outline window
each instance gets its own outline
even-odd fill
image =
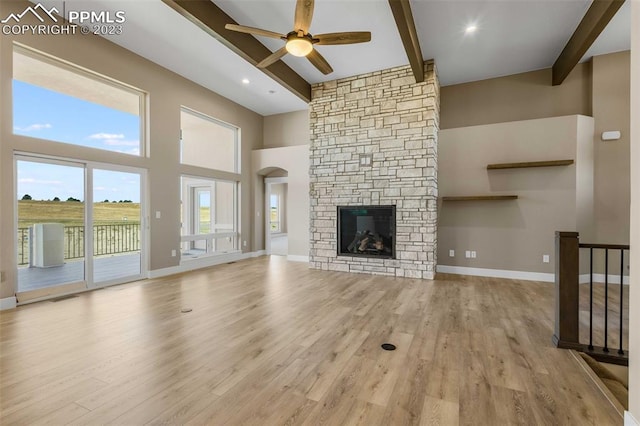
[[[196,258],[207,255],[234,252],[239,248],[238,217],[238,194],[240,186],[239,175],[231,180],[218,179],[219,172],[228,172],[238,174],[240,169],[239,156],[239,129],[216,119],[183,107],[181,111],[181,163],[186,166],[195,166],[211,170],[207,177],[203,176],[183,175],[181,179],[182,198],[182,224],[181,228],[182,240],[181,255],[183,259]],[[184,173],[192,173],[192,169],[184,167]]]
[[[235,173],[239,173],[238,150],[238,128],[189,109],[183,108],[181,112],[181,160],[182,164]]]
[[[144,94],[132,88],[31,50],[15,45],[13,52],[13,134],[139,156],[143,154],[141,112],[144,105]]]
[[[182,225],[181,229],[182,241],[182,258],[197,258],[205,255],[226,253],[237,250],[238,244],[237,219],[237,182],[181,176],[182,202]]]
[[[281,232],[280,219],[280,207],[279,196],[276,194],[270,194],[270,228],[271,232]]]

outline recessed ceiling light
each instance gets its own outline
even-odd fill
[[[473,24],[469,24],[465,29],[465,33],[468,34],[474,33],[477,29],[477,26]]]
[[[250,83],[249,79],[245,78],[243,80],[242,78],[242,83],[244,84],[248,84]]]

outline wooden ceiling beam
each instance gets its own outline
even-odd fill
[[[236,24],[238,23],[210,0],[161,0],[166,4],[199,27],[254,66],[272,53],[269,49],[250,34],[241,33],[224,29],[226,24]],[[311,102],[311,85],[302,77],[282,61],[280,60],[267,67],[259,69],[306,102]]]
[[[416,82],[420,82],[424,81],[424,62],[412,13],[409,0],[389,0],[389,4],[391,8],[399,33],[410,63]]]
[[[576,29],[552,67],[552,85],[560,85],[577,64],[604,29],[625,1],[623,0],[594,0]]]

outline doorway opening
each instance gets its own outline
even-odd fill
[[[265,178],[265,246],[267,255],[287,256],[289,243],[288,226],[288,202],[287,198],[288,190],[288,178],[285,171],[275,172]],[[284,175],[284,176],[273,176],[273,174]]]

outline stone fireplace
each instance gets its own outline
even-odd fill
[[[439,87],[433,60],[425,63],[425,81],[416,84],[410,66],[404,66],[313,85],[310,107],[310,268],[431,279],[435,276],[437,208],[437,139],[439,111]],[[383,220],[368,214],[369,210],[394,206],[393,241],[389,240],[391,230],[382,225]],[[346,219],[352,226],[350,233],[339,236],[339,227]],[[363,233],[368,230],[371,234],[368,239]],[[387,244],[394,244],[385,249],[385,238]],[[358,210],[361,218],[358,225]]]

